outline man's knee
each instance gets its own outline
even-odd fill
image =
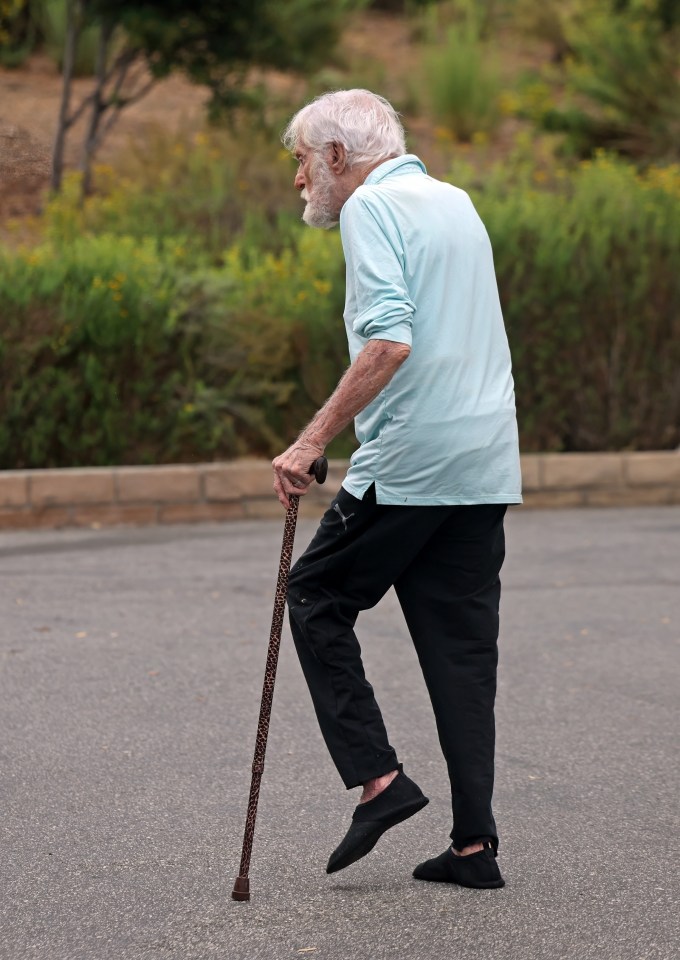
[[[290,620],[294,638],[297,643],[301,636],[308,642],[307,622],[312,606],[309,588],[304,575],[304,569],[298,562],[291,572],[287,594],[287,602]]]
[[[300,604],[301,600],[305,599],[305,593],[309,592],[307,572],[304,563],[303,558],[300,558],[292,568],[289,577],[287,593],[287,601],[289,609]]]

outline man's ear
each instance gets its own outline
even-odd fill
[[[347,151],[343,144],[338,142],[333,141],[330,146],[330,155],[329,166],[333,173],[340,175],[344,172],[347,166]]]

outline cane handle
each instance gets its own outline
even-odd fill
[[[328,469],[328,462],[326,457],[322,456],[315,460],[310,469],[309,474],[314,476],[315,479],[318,484],[323,484],[326,480]]]

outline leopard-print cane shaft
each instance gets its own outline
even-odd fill
[[[299,497],[294,495],[289,497],[290,505],[286,514],[280,562],[276,588],[272,622],[267,658],[252,770],[251,788],[248,805],[241,861],[239,871],[239,878],[247,878],[249,869],[260,788],[260,784],[264,766],[265,755],[282,630],[286,601],[289,576],[299,504]]]

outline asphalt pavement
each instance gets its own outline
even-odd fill
[[[358,794],[344,789],[325,751],[286,627],[284,634],[252,862],[250,903],[230,899],[239,860],[283,520],[137,529],[4,533],[0,540],[0,839],[0,957],[4,960],[286,960],[302,956],[322,960],[671,960],[680,954],[679,806],[680,508],[532,512],[518,508],[510,511],[503,588],[495,812],[501,837],[499,864],[508,884],[501,891],[474,891],[412,880],[413,866],[445,849],[451,822],[448,786],[424,684],[394,596],[360,618],[359,630],[367,668],[400,758],[432,801],[420,814],[389,832],[365,860],[331,877],[324,873],[328,855],[345,832]],[[297,541],[301,549],[314,531],[303,506]]]

